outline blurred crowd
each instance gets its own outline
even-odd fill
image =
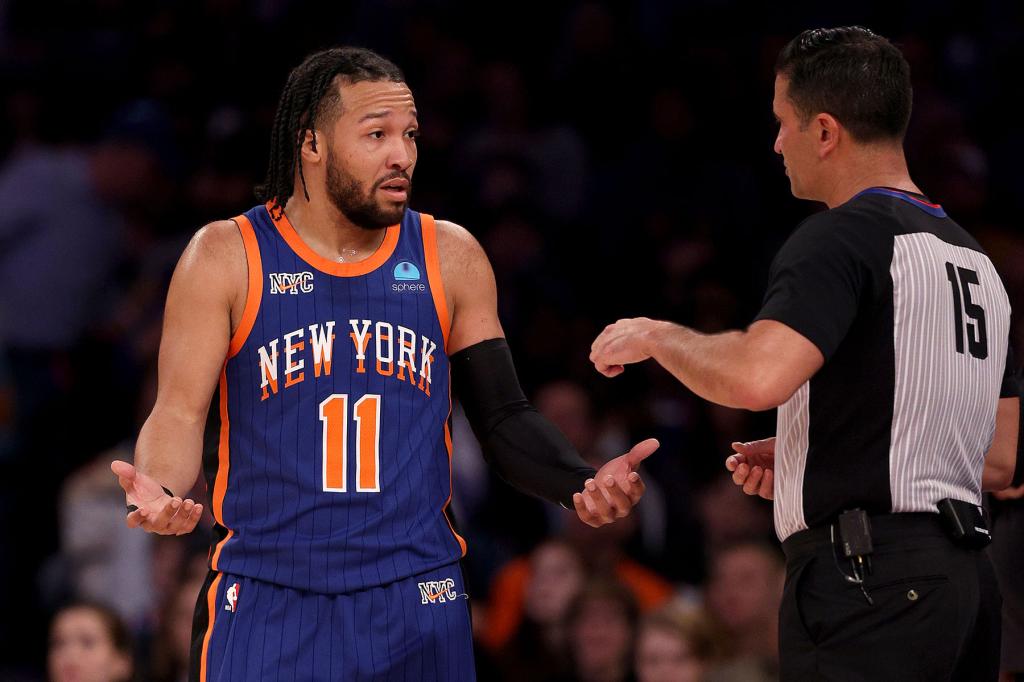
[[[1024,126],[1004,124],[1024,54],[1024,5],[998,2],[862,2],[850,7],[795,6],[788,14],[722,0],[612,2],[476,3],[448,1],[102,0],[0,1],[0,406],[0,680],[74,679],[76,666],[98,665],[107,679],[184,680],[192,611],[205,568],[210,521],[188,537],[157,538],[124,527],[124,498],[107,466],[113,458],[131,459],[135,434],[153,402],[163,300],[175,260],[197,227],[247,210],[266,166],[270,121],[287,72],[309,52],[329,45],[354,44],[376,49],[402,66],[417,100],[423,132],[412,207],[464,225],[482,242],[496,270],[501,318],[527,395],[597,465],[644,437],[659,437],[662,449],[643,466],[648,493],[637,514],[600,531],[581,525],[572,514],[516,493],[489,471],[464,419],[455,422],[455,518],[470,547],[464,566],[472,601],[481,680],[768,680],[776,674],[776,615],[784,573],[767,503],[735,490],[722,465],[731,442],[772,435],[775,417],[706,405],[657,368],[638,365],[616,380],[600,378],[586,360],[592,339],[611,320],[641,315],[675,320],[708,332],[747,325],[757,311],[772,254],[800,220],[818,207],[793,200],[773,146],[772,65],[780,46],[804,27],[862,23],[894,39],[912,63],[916,102],[906,148],[914,180],[988,248],[1017,306],[1024,305],[1024,234],[1017,224],[1024,199]],[[1016,317],[1015,345],[1024,349],[1024,324]]]

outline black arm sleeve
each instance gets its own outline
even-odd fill
[[[450,363],[454,388],[488,463],[495,467],[501,477],[519,490],[571,508],[573,494],[582,490],[587,479],[597,472],[584,461],[560,431],[528,402],[519,384],[508,345],[502,337],[477,343],[451,356]]]

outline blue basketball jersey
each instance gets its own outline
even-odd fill
[[[445,515],[451,499],[450,380],[446,346],[449,318],[440,276],[434,219],[408,210],[400,224],[387,229],[381,246],[369,259],[356,263],[337,263],[319,256],[302,241],[284,214],[259,205],[235,219],[243,236],[249,271],[248,294],[242,321],[232,339],[220,383],[220,440],[212,495],[216,537],[210,560],[211,569],[314,592],[344,593],[389,583],[458,561],[466,549]]]

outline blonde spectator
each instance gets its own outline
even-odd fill
[[[643,618],[638,629],[636,648],[636,674],[638,682],[700,682],[710,664],[722,649],[720,637],[705,614],[698,610],[686,610],[673,606],[654,612]]]

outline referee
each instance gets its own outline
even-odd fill
[[[787,557],[787,579],[780,616],[780,664],[785,680],[995,680],[998,674],[1000,596],[983,547],[989,534],[979,511],[982,489],[1005,489],[1013,476],[1018,424],[1018,395],[1008,368],[1010,305],[999,276],[979,244],[911,181],[902,148],[912,100],[908,63],[891,43],[861,27],[804,31],[783,49],[777,61],[773,110],[780,126],[774,149],[782,155],[795,197],[826,203],[828,209],[801,223],[777,255],[761,312],[747,330],[706,335],[672,323],[641,318],[621,320],[606,328],[593,344],[591,358],[599,372],[613,378],[628,364],[653,358],[698,395],[719,404],[756,410],[779,407],[776,438],[736,447],[727,464],[747,492],[775,499],[775,525]]]

